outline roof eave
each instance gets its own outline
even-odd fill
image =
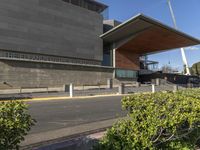
[[[121,24],[117,26],[105,33],[100,36],[100,38],[104,39],[105,38],[111,34],[112,34],[116,31],[121,29],[122,28],[126,27],[126,25],[127,25],[138,19],[141,19],[151,24],[153,24],[157,26],[159,26],[166,29],[176,33],[182,36],[186,37],[195,42],[198,44],[200,44],[200,39],[195,38],[179,30],[176,30],[176,29],[162,23],[156,20],[146,16],[142,14],[139,14],[135,16]]]

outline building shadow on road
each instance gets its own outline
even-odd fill
[[[81,137],[74,139],[62,142],[61,142],[54,144],[46,146],[44,146],[40,148],[34,150],[92,150],[94,146],[98,144],[99,140],[99,139],[92,138],[87,136],[83,136],[85,137]]]

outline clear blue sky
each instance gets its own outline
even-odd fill
[[[146,15],[156,19],[168,25],[173,26],[173,23],[170,14],[168,6],[166,0],[99,0],[97,1],[102,2],[105,4],[109,6],[109,19],[115,19],[120,21],[124,21],[134,16],[139,13],[142,13]],[[174,11],[179,29],[180,30],[190,35],[200,39],[200,0],[171,0]],[[170,63],[170,65],[175,67],[181,70],[183,65],[180,50],[173,50],[167,52],[156,54],[149,56],[149,59],[157,61],[159,61],[160,65],[158,66],[166,65]],[[196,46],[194,47],[186,49],[186,53],[190,67],[193,63],[200,61],[200,46]]]

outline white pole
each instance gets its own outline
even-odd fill
[[[113,53],[112,57],[113,61],[112,59],[113,63],[112,61],[113,65],[112,63],[114,69],[113,76],[114,79],[116,75],[116,69],[115,71],[116,65],[116,47],[114,42],[113,44],[113,52],[111,53]]]
[[[189,67],[186,56],[184,48],[181,48],[181,53],[183,62],[186,68],[186,73],[187,75],[191,75]],[[172,18],[174,25],[175,29],[178,29],[177,22],[176,24],[176,19],[174,14],[170,0],[167,0],[168,2],[169,7]]]
[[[155,84],[152,84],[152,93],[155,93]]]
[[[69,89],[70,97],[73,97],[74,91],[74,87],[72,83],[71,82]]]

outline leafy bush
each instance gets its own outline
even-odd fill
[[[106,135],[100,142],[100,143],[96,149],[107,150],[140,150],[145,149],[149,150],[158,149],[168,150],[177,149],[191,150],[195,148],[200,137],[200,89],[196,90],[188,90],[180,91],[176,93],[169,92],[165,93],[160,92],[152,94],[140,94],[124,97],[122,100],[122,107],[128,111],[128,115],[126,119],[121,120],[115,124],[112,128],[108,130]]]
[[[0,103],[0,150],[6,150],[19,149],[19,144],[23,139],[24,141],[24,137],[30,129],[34,124],[35,122],[27,112],[27,105],[26,105],[22,102],[17,101],[14,101],[10,102],[4,102]]]
[[[198,89],[192,89],[182,90],[177,92],[178,94],[183,96],[184,95],[188,97],[197,98],[195,99],[200,99],[200,92],[199,94],[200,90],[200,89],[196,88]]]
[[[194,75],[200,76],[200,62],[193,64],[191,68],[190,69],[190,70],[193,76]]]

